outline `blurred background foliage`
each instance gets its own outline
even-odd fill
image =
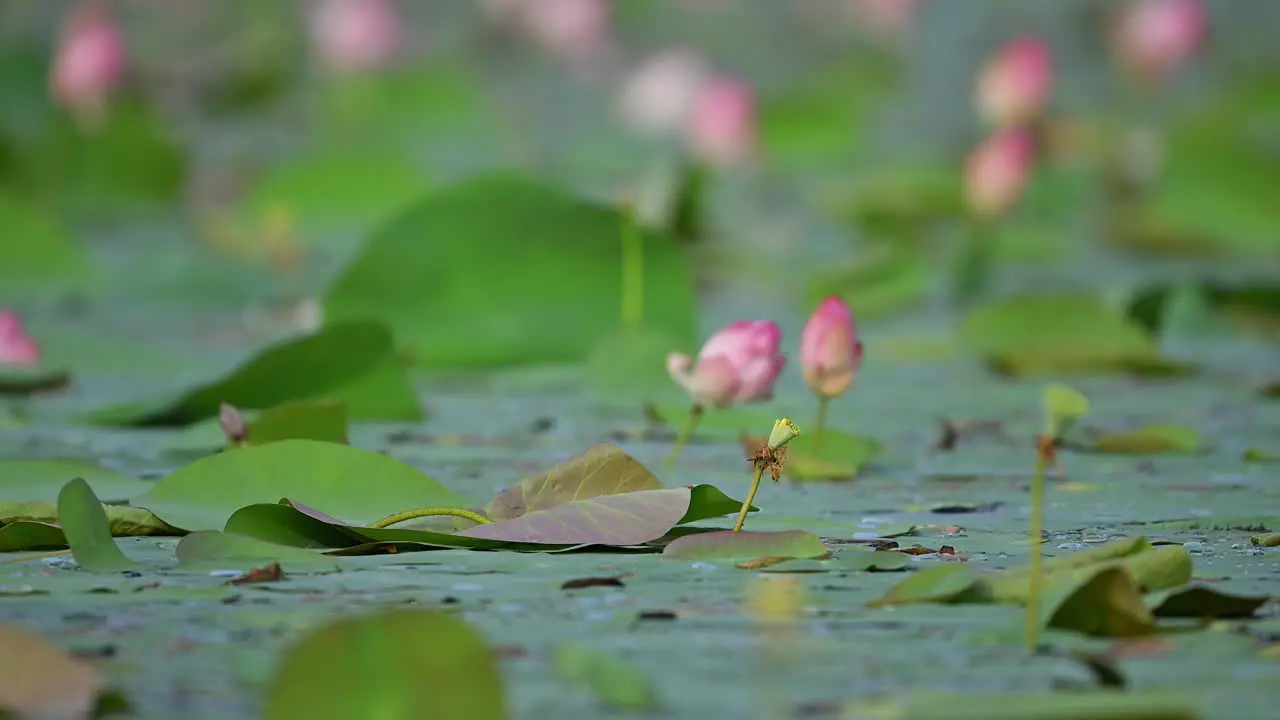
[[[876,24],[866,1],[651,0],[394,4],[396,45],[375,67],[344,71],[309,30],[320,3],[192,0],[101,2],[125,39],[123,78],[101,115],[89,118],[52,101],[49,80],[61,28],[85,2],[12,0],[0,4],[0,302],[22,312],[46,349],[44,365],[81,373],[146,374],[148,385],[185,386],[263,344],[335,322],[375,320],[393,334],[398,357],[437,372],[586,362],[601,394],[674,392],[660,365],[666,351],[689,351],[717,322],[743,315],[773,316],[792,334],[814,302],[840,294],[892,360],[949,358],[959,348],[1008,372],[1101,370],[1184,375],[1206,360],[1257,369],[1273,362],[1280,304],[1280,57],[1273,41],[1280,5],[1243,0],[1207,1],[1208,33],[1200,48],[1158,83],[1141,83],[1117,61],[1112,32],[1125,2],[984,0],[917,2],[906,22]],[[975,107],[975,80],[1000,45],[1030,33],[1051,50],[1054,85],[1034,129],[1038,159],[1015,208],[977,229],[966,196],[965,157],[990,134]],[[680,72],[668,72],[666,95],[643,95],[636,75],[660,58],[678,70],[732,79],[748,90],[750,157],[712,159],[681,131],[643,132],[664,98],[680,94]],[[623,237],[633,208],[644,229],[643,311],[629,322],[619,316]],[[1234,346],[1170,355],[1169,333],[1204,334],[1227,326]],[[562,25],[530,19],[564,12]]]

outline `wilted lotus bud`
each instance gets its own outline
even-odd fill
[[[1002,128],[1029,122],[1041,114],[1047,102],[1053,79],[1053,68],[1049,49],[1037,37],[1023,36],[1008,42],[986,63],[979,77],[977,88],[977,98],[980,114],[986,122],[995,127]]]
[[[235,445],[243,445],[247,440],[248,429],[246,421],[239,409],[226,402],[222,402],[219,411],[219,423],[229,443]]]
[[[708,82],[699,93],[686,123],[686,143],[695,157],[709,164],[717,166],[729,166],[745,164],[754,154],[756,145],[756,102],[753,90],[743,82],[729,78],[721,78]]]
[[[0,313],[0,366],[15,366],[20,367],[39,365],[41,353],[37,341],[27,333],[22,321],[15,312],[3,309]]]
[[[966,188],[969,207],[974,216],[981,218],[992,218],[1004,214],[1018,201],[1028,181],[1034,157],[1034,143],[1029,131],[1018,129],[1000,131],[986,140],[970,154],[966,166]]]
[[[677,133],[685,126],[699,94],[709,79],[708,69],[696,54],[684,50],[665,50],[649,57],[634,69],[624,83],[618,108],[625,124],[639,134],[654,135]]]
[[[803,329],[800,344],[800,361],[802,374],[806,382],[815,393],[826,398],[836,397],[846,391],[852,384],[863,357],[863,345],[857,336],[852,314],[844,301],[839,296],[831,296],[821,302]]]
[[[695,368],[693,358],[679,353],[671,353],[667,359],[667,369],[672,378],[689,392],[696,404],[709,407],[724,407],[732,404],[766,400],[772,398],[772,388],[784,365],[786,359],[779,354],[782,330],[772,321],[739,321],[731,324],[710,337],[700,351]]]
[[[315,0],[310,17],[311,32],[314,52],[329,70],[339,73],[358,73],[371,71],[386,65],[395,57],[401,42],[401,17],[393,0]]]
[[[118,87],[123,77],[125,61],[125,45],[119,30],[105,7],[91,0],[81,4],[68,15],[63,25],[50,75],[50,93],[55,101],[87,121],[95,121],[104,112],[111,93]]]
[[[1128,70],[1143,82],[1158,83],[1185,61],[1203,41],[1207,31],[1207,16],[1200,0],[1132,0],[1121,16],[1116,31],[1115,41],[1120,60]]]

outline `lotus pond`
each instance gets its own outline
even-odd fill
[[[1206,3],[1211,39],[1156,87],[1134,83],[1098,49],[1109,40],[1100,3],[922,2],[895,33],[840,4],[616,2],[592,35],[556,34],[524,14],[402,2],[404,48],[388,67],[343,74],[309,61],[305,15],[286,3],[187,3],[185,12],[119,2],[131,70],[93,120],[49,101],[46,76],[70,2],[0,5],[0,310],[13,310],[40,349],[39,362],[0,364],[0,711],[61,717],[678,718],[1270,718],[1280,706],[1280,216],[1276,211],[1280,68],[1265,30],[1278,8],[1237,0]],[[1053,92],[1032,125],[1037,160],[1001,212],[978,211],[964,157],[990,133],[972,110],[974,79],[1003,42],[1028,33],[1053,50]],[[626,79],[649,54],[678,45],[752,89],[746,158],[700,136],[648,137],[627,124]],[[769,397],[691,412],[691,395],[667,373],[669,353],[694,354],[715,331],[744,318],[776,321],[786,361]],[[852,384],[820,409],[798,346],[814,307],[834,295],[852,311],[864,353]],[[765,468],[741,532],[732,531],[763,453],[779,465],[776,483]],[[1137,137],[1159,139],[1162,160],[1134,171]],[[783,417],[800,429],[782,445],[766,438]],[[761,53],[787,37],[795,51]]]

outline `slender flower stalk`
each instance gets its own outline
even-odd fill
[[[670,353],[667,358],[667,369],[674,381],[688,391],[693,401],[688,425],[665,461],[667,465],[673,464],[696,428],[704,409],[728,407],[735,404],[764,401],[772,398],[772,388],[785,363],[785,358],[779,354],[781,331],[774,322],[760,320],[734,322],[709,338],[700,351],[696,363],[692,357],[678,353]]]
[[[774,483],[778,482],[783,469],[787,444],[800,434],[800,430],[787,417],[776,421],[767,440],[748,460],[753,464],[755,471],[751,487],[738,515],[733,528],[734,533],[741,531],[758,490],[764,472],[769,469]]]
[[[643,236],[635,215],[634,207],[630,201],[623,201],[621,208],[623,222],[622,233],[622,291],[621,318],[623,326],[627,328],[637,328],[643,323],[644,291],[644,255]]]

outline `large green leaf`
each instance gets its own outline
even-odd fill
[[[146,426],[184,425],[217,415],[223,401],[245,409],[263,409],[291,400],[324,399],[343,400],[351,417],[360,419],[415,420],[423,418],[422,410],[405,370],[395,356],[391,337],[383,327],[365,321],[331,325],[313,334],[272,345],[219,380],[191,389],[176,399],[143,404],[108,407],[91,413],[89,419],[104,424]]]
[[[273,170],[260,179],[244,202],[244,213],[250,221],[262,222],[274,212],[284,211],[303,229],[305,237],[331,230],[334,225],[352,225],[365,232],[377,221],[403,207],[424,191],[426,182],[423,173],[402,157],[390,154],[376,155],[360,152],[325,150],[297,158]]]
[[[21,156],[20,172],[25,187],[60,206],[77,211],[108,211],[113,213],[176,199],[181,190],[186,170],[179,146],[159,116],[138,103],[127,102],[114,105],[101,127],[86,131],[65,115],[46,125],[38,139]]]
[[[257,503],[273,503],[283,498],[292,498],[363,524],[398,512],[421,507],[466,507],[466,503],[454,493],[411,466],[373,452],[339,444],[309,440],[286,440],[261,446],[238,448],[200,459],[162,479],[150,491],[134,500],[134,504],[148,509],[173,526],[191,531],[221,529],[236,510]]]
[[[296,400],[283,403],[259,412],[242,410],[242,415],[247,421],[247,442],[251,445],[261,445],[288,439],[307,439],[341,443],[347,443],[347,416],[345,402],[329,400]],[[207,453],[223,448],[229,443],[218,417],[212,417],[181,429],[163,445],[165,451],[179,453]]]
[[[66,388],[71,382],[71,376],[70,371],[37,367],[31,368],[0,369],[0,396],[10,395],[23,396],[56,391]]]
[[[56,502],[59,493],[66,482],[76,477],[83,478],[100,498],[107,502],[116,502],[128,500],[149,490],[154,484],[91,463],[77,460],[0,460],[0,502],[6,501],[25,502],[31,501]]]
[[[653,708],[658,702],[658,696],[652,682],[634,665],[614,655],[577,643],[562,643],[553,650],[552,661],[557,675],[568,682],[588,687],[606,706],[628,710],[643,710]]]
[[[251,537],[211,530],[191,533],[180,541],[175,551],[180,566],[186,569],[225,568],[246,569],[278,562],[286,572],[306,572],[338,569],[338,560],[322,554],[292,546],[275,544]]]
[[[76,562],[85,570],[92,572],[118,572],[136,569],[138,564],[124,555],[114,540],[106,513],[87,482],[76,477],[63,487],[58,497],[58,519]]]
[[[386,223],[371,235],[361,253],[332,285],[323,303],[329,321],[371,318],[385,323],[421,364],[453,368],[583,360],[597,343],[619,324],[622,215],[614,209],[585,202],[562,191],[516,176],[497,174],[474,179],[432,194]],[[647,232],[644,240],[645,324],[691,346],[695,328],[694,297],[690,271],[681,247],[667,235]]]
[[[90,277],[90,263],[84,250],[54,218],[29,202],[22,202],[0,191],[0,287],[6,297],[10,293],[30,293],[34,290],[50,287],[64,287],[81,284]]]
[[[377,718],[381,720],[414,720],[424,717],[455,718],[473,720],[505,720],[508,716],[505,695],[495,656],[484,640],[459,617],[436,612],[395,610],[358,618],[340,620],[311,632],[286,653],[267,691],[264,716],[268,720],[293,720],[297,718]]]
[[[1072,294],[1043,294],[1012,297],[974,310],[965,318],[961,330],[961,341],[999,369],[1015,373],[1050,373],[1110,370],[1138,370],[1161,361],[1155,341],[1141,326],[1125,316],[1109,309],[1093,296]]]

